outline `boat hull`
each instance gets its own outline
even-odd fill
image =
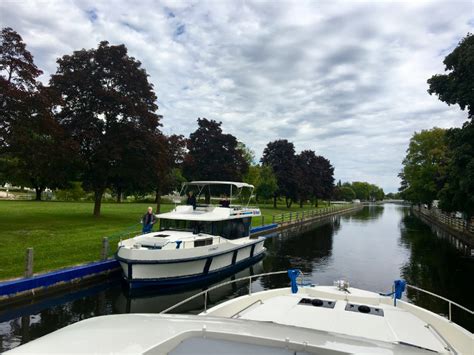
[[[243,245],[242,247],[230,250],[219,254],[202,256],[174,261],[170,260],[130,260],[122,258],[118,254],[116,257],[120,263],[124,274],[124,278],[132,289],[150,286],[178,286],[186,284],[205,282],[209,280],[231,274],[240,269],[253,264],[263,257],[265,250],[263,246],[263,240],[254,243]]]

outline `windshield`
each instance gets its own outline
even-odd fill
[[[161,219],[160,224],[160,231],[168,230],[187,231],[196,234],[203,233],[217,236],[221,236],[227,239],[232,239],[241,238],[249,235],[250,229],[251,219],[247,217],[248,218],[241,218],[223,221],[206,222],[200,221],[177,220],[165,219]]]

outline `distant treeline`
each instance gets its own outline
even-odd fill
[[[447,212],[463,212],[465,218],[469,221],[474,215],[474,125],[473,121],[474,115],[474,35],[468,34],[450,54],[444,60],[447,74],[435,75],[428,80],[430,94],[436,94],[440,100],[450,105],[458,104],[462,110],[467,110],[469,120],[460,128],[443,129],[437,128],[415,132],[410,141],[406,156],[403,162],[403,169],[399,176],[402,181],[400,192],[403,198],[415,204],[427,204],[430,208],[435,200],[439,200],[438,207]]]
[[[275,206],[281,198],[289,208],[295,200],[302,205],[308,201],[317,206],[317,199],[330,199],[338,189],[334,189],[333,167],[330,161],[309,149],[296,154],[294,144],[285,140],[278,140],[268,143],[258,164],[250,150],[233,135],[224,133],[219,122],[202,118],[197,119],[197,129],[187,138],[180,135],[165,136],[160,129],[162,117],[157,114],[156,95],[147,73],[138,60],[130,56],[125,45],[110,45],[107,41],[101,42],[96,49],[82,49],[57,59],[57,70],[51,75],[48,85],[43,85],[37,78],[43,73],[35,64],[20,35],[11,28],[3,28],[1,33],[0,54],[0,184],[8,183],[35,189],[37,201],[47,188],[58,191],[57,197],[68,195],[79,199],[85,191],[93,195],[95,215],[100,215],[101,203],[106,192],[112,192],[119,203],[124,196],[154,194],[159,209],[161,196],[176,190],[185,180],[228,180],[249,182],[256,186],[256,198],[263,201],[272,200]],[[380,198],[364,192],[360,195],[353,183],[351,187],[359,199]]]

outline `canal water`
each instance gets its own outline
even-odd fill
[[[265,243],[267,250],[266,256],[257,263],[220,282],[259,273],[298,268],[308,275],[308,280],[316,284],[331,285],[334,280],[347,279],[353,287],[388,293],[394,280],[402,278],[409,283],[444,296],[474,310],[474,259],[462,254],[446,239],[441,238],[413,215],[407,207],[388,204],[383,206],[368,206],[357,212],[331,219],[326,223],[303,229],[297,229],[268,238]],[[45,299],[32,301],[28,304],[0,311],[0,352],[10,349],[80,320],[95,316],[122,313],[156,313],[198,292],[208,286],[203,285],[193,289],[169,290],[165,294],[152,291],[130,294],[118,278]],[[232,283],[210,292],[208,304],[212,305],[248,292],[249,286],[248,280]],[[409,301],[444,315],[449,311],[446,303],[412,290],[406,296]],[[288,286],[288,279],[285,274],[256,279],[251,283],[252,291]],[[453,307],[453,320],[474,332],[474,319]],[[197,313],[202,309],[203,299],[198,298],[179,308],[177,312]]]

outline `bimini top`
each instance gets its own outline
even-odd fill
[[[193,185],[197,186],[214,185],[232,185],[238,187],[236,188],[241,188],[245,187],[254,189],[253,188],[255,187],[253,185],[242,182],[222,181],[190,181],[192,182],[187,182],[183,184],[186,185]]]

